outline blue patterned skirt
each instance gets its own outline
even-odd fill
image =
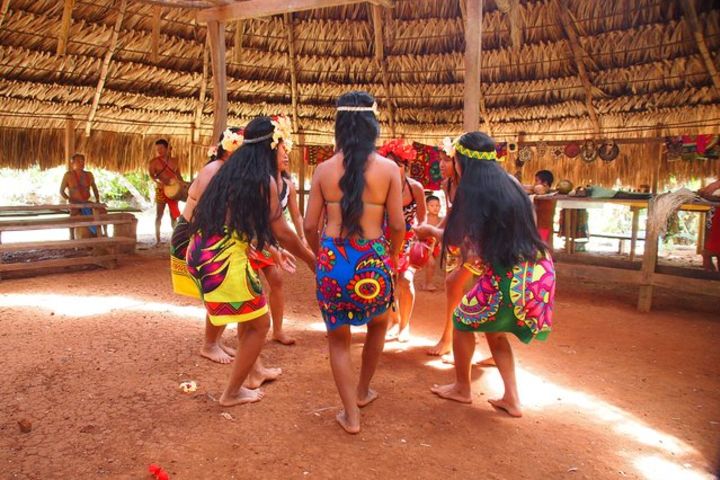
[[[393,304],[393,284],[387,240],[383,237],[372,240],[357,238],[332,238],[323,236],[317,258],[316,280],[317,284],[317,298],[327,329],[332,330],[343,325],[365,325],[375,317],[387,311]]]

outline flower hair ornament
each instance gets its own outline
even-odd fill
[[[271,122],[274,128],[272,136],[271,148],[275,150],[281,141],[282,141],[286,151],[289,153],[292,149],[293,145],[292,136],[292,126],[291,119],[282,113],[281,115],[273,116]]]
[[[273,131],[265,135],[258,137],[244,140],[244,144],[253,144],[258,143],[272,138],[271,149],[275,150],[281,141],[285,148],[286,152],[290,152],[293,146],[292,135],[292,126],[290,118],[283,114],[271,117],[271,123],[273,127]]]
[[[223,132],[223,139],[221,142],[222,149],[226,152],[231,153],[238,149],[242,145],[244,138],[242,129],[236,132],[229,128]]]
[[[342,112],[373,112],[376,117],[379,113],[377,102],[374,102],[371,107],[355,106],[340,106],[336,108],[337,111]]]
[[[207,153],[208,157],[216,157],[218,152],[218,145],[213,145],[209,147]]]
[[[379,154],[386,157],[391,155],[398,160],[404,163],[407,163],[417,158],[417,151],[410,144],[406,144],[403,139],[395,139],[385,143],[385,144],[377,150]]]
[[[450,140],[450,137],[444,137],[442,148],[447,155],[452,157],[458,152],[466,157],[479,160],[494,161],[503,161],[503,159],[497,157],[497,153],[495,150],[491,151],[480,151],[472,150],[464,146],[460,142],[460,136],[454,140]]]

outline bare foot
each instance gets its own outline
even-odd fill
[[[270,368],[260,367],[262,368],[257,368],[250,372],[244,383],[245,386],[251,389],[258,389],[263,383],[276,380],[282,373],[282,368]]]
[[[398,334],[397,339],[398,342],[405,343],[409,342],[410,338],[410,329],[409,325],[404,328],[404,329],[400,330]]]
[[[220,405],[227,407],[249,403],[259,402],[264,396],[264,392],[260,390],[252,389],[241,387],[237,393],[233,395],[230,395],[226,392],[223,393],[219,400]]]
[[[376,391],[372,389],[368,389],[367,395],[362,395],[358,394],[358,399],[357,404],[359,408],[363,408],[371,403],[379,397],[379,395]]]
[[[483,359],[480,355],[474,355],[472,359],[472,365],[484,367],[494,367],[496,366],[494,358],[491,356]],[[443,355],[441,359],[443,363],[451,365],[455,365],[454,357],[452,353],[447,353],[449,354]]]
[[[285,333],[281,331],[273,333],[273,335],[272,339],[277,342],[283,345],[292,345],[296,343],[296,340]]]
[[[431,391],[442,398],[468,404],[473,402],[469,391],[462,389],[454,383],[453,384],[443,385],[441,386],[436,384],[431,387]]]
[[[442,338],[441,338],[435,346],[427,350],[427,354],[433,356],[442,356],[450,353],[452,349],[452,340],[448,341]]]
[[[220,344],[220,348],[227,354],[232,357],[234,357],[236,354],[236,349],[222,344]]]
[[[386,334],[386,340],[390,341],[399,339],[398,338],[399,332],[399,325],[397,324],[393,324],[388,327]]]
[[[522,413],[519,402],[513,402],[503,398],[499,399],[492,400],[494,399],[487,400],[494,408],[505,411],[508,414],[513,417],[522,417]]]
[[[200,352],[201,356],[210,360],[217,363],[224,364],[228,364],[233,361],[233,357],[228,354],[220,345],[216,344],[210,346],[204,345]]]
[[[356,434],[360,432],[360,428],[359,415],[357,420],[353,422],[349,420],[348,416],[344,409],[337,414],[336,419],[338,423],[347,433],[352,434]]]

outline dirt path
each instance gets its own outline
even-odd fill
[[[227,380],[228,368],[205,361],[196,354],[203,330],[201,305],[171,293],[166,257],[160,249],[129,259],[115,271],[98,270],[0,282],[0,359],[4,368],[0,388],[0,479],[94,478],[145,479],[151,462],[163,466],[173,479],[236,478],[487,478],[491,479],[602,478],[707,478],[717,465],[720,436],[720,313],[692,313],[672,307],[641,316],[620,296],[606,289],[598,294],[561,283],[557,302],[556,327],[548,342],[524,346],[514,340],[525,417],[516,421],[495,411],[485,402],[502,388],[495,369],[475,369],[474,405],[468,406],[441,401],[427,391],[432,383],[450,381],[453,371],[424,353],[438,331],[445,295],[420,292],[413,324],[414,341],[405,347],[389,343],[374,384],[382,398],[363,412],[363,432],[354,438],[344,434],[334,422],[339,400],[330,374],[324,335],[314,300],[311,276],[304,271],[287,279],[287,323],[299,344],[289,348],[269,342],[263,354],[267,364],[284,367],[282,379],[266,387],[267,396],[260,404],[224,409],[215,402]],[[184,379],[197,380],[197,394],[182,394],[176,387]],[[25,418],[32,422],[32,432],[21,434],[17,421]],[[354,355],[360,355],[361,333],[355,335]],[[233,344],[232,331],[225,336]]]

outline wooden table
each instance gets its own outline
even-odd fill
[[[656,273],[659,233],[646,226],[645,248],[640,272],[629,270],[619,270],[617,275],[610,273],[616,269],[600,266],[586,266],[595,271],[600,278],[604,277],[614,281],[639,284],[638,311],[649,312],[652,304],[653,286],[661,286],[684,292],[693,293],[700,292],[720,297],[720,280],[704,278],[700,279],[668,274]],[[648,221],[654,204],[654,198],[646,199],[606,199],[583,197],[573,197],[565,195],[546,195],[534,197],[536,201],[556,201],[558,207],[566,209],[564,222],[566,239],[565,253],[572,255],[574,251],[574,239],[568,235],[574,231],[573,219],[569,212],[573,209],[586,208],[598,208],[605,203],[629,207],[632,212],[632,224],[630,262],[634,261],[639,228],[639,214],[641,210],[648,209]],[[684,204],[678,210],[697,212],[704,216],[713,206],[720,206],[720,204],[699,200],[697,202]],[[576,264],[570,268],[573,277],[580,279],[593,277]],[[698,236],[699,243],[704,237],[702,229]]]
[[[79,204],[0,206],[0,255],[30,251],[79,249],[90,250],[90,255],[21,262],[3,263],[0,256],[0,272],[43,269],[84,264],[96,264],[109,268],[113,268],[121,256],[134,252],[136,243],[136,231],[137,219],[130,213],[100,213],[106,211],[106,205],[97,203]],[[113,235],[108,237],[106,233],[93,238],[75,239],[72,234],[70,240],[34,241],[2,244],[1,233],[15,231],[34,231],[56,229],[69,229],[71,233],[76,228],[93,226],[103,229],[108,225],[113,225]],[[94,213],[92,216],[69,215],[71,211],[79,208],[92,208]],[[68,214],[58,217],[49,218],[49,215]]]

